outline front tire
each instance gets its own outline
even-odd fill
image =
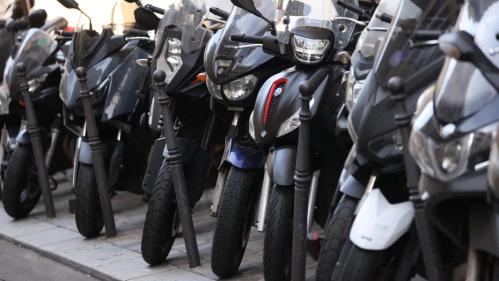
[[[41,197],[41,190],[38,183],[37,175],[34,163],[32,150],[30,146],[23,145],[19,144],[11,156],[10,161],[5,173],[3,196],[3,202],[4,208],[7,214],[15,219],[19,219],[27,216],[33,209]]]
[[[170,170],[166,161],[163,161],[162,165],[158,174],[149,203],[143,230],[141,245],[142,258],[149,264],[154,266],[164,262],[172,247],[178,232],[180,223],[179,220],[174,188]]]
[[[221,278],[227,278],[236,274],[240,265],[247,245],[254,217],[255,204],[258,193],[255,187],[255,181],[258,174],[256,170],[244,170],[232,166],[228,173],[219,208],[217,222],[214,234],[212,248],[211,266],[214,273]]]
[[[291,279],[291,265],[292,245],[293,221],[294,187],[282,187],[276,186],[271,192],[270,201],[268,207],[264,240],[264,251],[263,255],[264,261],[264,278],[268,281],[282,281]]]
[[[316,281],[330,281],[333,270],[337,262],[343,246],[350,232],[351,225],[354,217],[356,208],[359,200],[347,195],[343,195],[334,212],[327,220],[325,228],[325,237],[321,244],[321,246],[316,274]]]
[[[104,225],[96,182],[93,165],[79,164],[78,172],[76,182],[75,190],[76,194],[75,199],[75,219],[77,228],[80,234],[87,238],[92,238],[98,236],[102,230]]]
[[[396,272],[397,265],[396,264],[397,260],[401,253],[398,250],[397,243],[388,249],[380,251],[372,251],[361,249],[348,240],[346,244],[343,247],[338,261],[333,271],[331,281],[341,281],[345,280],[354,281],[363,281],[367,280],[378,281],[392,280]]]

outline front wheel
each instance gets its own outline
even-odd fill
[[[365,250],[358,247],[348,240],[343,247],[338,261],[333,271],[331,281],[341,281],[345,280],[354,281],[363,281],[368,280],[377,281],[392,280],[396,272],[398,258],[401,254],[400,248],[396,244],[386,250],[374,251]]]
[[[218,276],[222,278],[230,277],[236,274],[242,260],[248,241],[254,217],[255,205],[258,193],[255,189],[255,184],[258,173],[254,170],[244,170],[232,166],[228,173],[221,199],[216,226],[213,239],[211,264],[213,272]]]
[[[80,234],[88,238],[92,238],[98,236],[104,226],[101,209],[97,187],[93,165],[79,164],[78,172],[75,185],[75,190],[76,194],[75,199],[75,219],[77,228]]]
[[[11,156],[9,165],[7,167],[5,173],[3,197],[3,203],[6,213],[15,219],[19,219],[28,216],[41,197],[41,190],[38,183],[38,179],[34,163],[33,155],[31,147],[29,146],[19,144]]]
[[[165,261],[172,247],[178,232],[180,223],[178,213],[175,194],[172,177],[166,161],[163,161],[150,198],[142,235],[141,250],[143,259],[150,265],[157,265]]]
[[[333,270],[337,262],[343,246],[350,232],[351,225],[354,217],[356,208],[359,200],[356,198],[351,197],[347,195],[343,195],[333,214],[330,215],[326,223],[325,230],[325,237],[321,244],[318,264],[316,274],[316,281],[330,281]]]
[[[286,187],[275,186],[272,190],[267,212],[266,225],[266,229],[264,239],[264,251],[263,255],[264,263],[264,274],[265,280],[272,281],[282,281],[291,279],[291,266],[293,223],[294,188],[290,186]]]

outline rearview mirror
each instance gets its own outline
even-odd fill
[[[147,30],[154,30],[158,27],[160,19],[155,15],[155,13],[148,9],[141,7],[138,8],[134,10],[134,15],[136,23],[138,24],[140,28]]]
[[[69,9],[73,9],[80,10],[79,8],[79,4],[74,0],[56,0],[65,7]]]
[[[439,41],[440,48],[444,53],[445,55],[461,61],[466,61],[471,63],[480,70],[488,82],[499,92],[499,69],[493,64],[476,44],[472,35],[464,31],[459,31],[455,32],[451,32],[440,36]]]
[[[36,10],[30,13],[28,17],[29,26],[35,28],[41,28],[45,23],[47,18],[47,14],[45,10],[43,9],[38,9],[40,10]]]

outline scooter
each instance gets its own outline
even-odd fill
[[[142,256],[148,264],[157,265],[165,261],[177,236],[180,225],[182,224],[184,238],[193,255],[188,253],[190,266],[196,266],[195,239],[194,233],[188,233],[182,221],[182,212],[189,210],[184,214],[191,215],[191,210],[202,196],[213,160],[213,146],[222,141],[216,138],[225,131],[223,123],[210,109],[210,96],[206,88],[203,58],[205,47],[213,32],[223,26],[224,10],[209,9],[222,16],[222,20],[208,18],[207,6],[193,1],[181,6],[171,5],[164,12],[164,17],[160,20],[156,35],[156,48],[151,60],[154,77],[159,79],[156,86],[158,93],[155,97],[154,107],[150,111],[150,126],[161,131],[161,136],[155,142],[150,154],[146,176],[143,183],[144,190],[150,194],[148,209],[145,220],[141,244]],[[181,203],[177,198],[185,193],[187,201]],[[224,1],[220,1],[216,6],[224,7]],[[179,186],[186,189],[179,192]],[[172,147],[172,139],[176,148]],[[181,21],[181,26],[177,25]],[[174,124],[174,128],[169,128]]]
[[[271,151],[270,169],[268,186],[263,188],[260,202],[267,201],[266,210],[260,210],[266,220],[264,248],[264,275],[267,280],[290,280],[292,271],[299,266],[291,263],[293,232],[294,194],[299,193],[292,188],[300,179],[294,175],[298,151],[307,157],[312,154],[314,177],[303,183],[307,191],[305,206],[307,220],[304,225],[309,234],[314,218],[322,225],[325,221],[328,211],[329,202],[335,189],[329,187],[337,182],[349,148],[349,140],[346,131],[337,130],[336,126],[330,126],[343,109],[344,97],[340,90],[343,75],[350,62],[347,51],[351,51],[356,43],[353,35],[358,24],[367,25],[363,21],[357,19],[358,14],[349,9],[359,10],[357,2],[342,2],[342,6],[325,1],[319,5],[306,1],[290,2],[277,13],[280,17],[274,22],[280,27],[275,36],[269,35],[258,37],[242,34],[232,36],[233,40],[263,44],[263,50],[284,57],[295,66],[287,69],[269,78],[260,89],[249,124],[250,134],[257,144]],[[310,79],[317,81],[311,92],[312,97],[310,117],[312,129],[298,138],[298,127],[301,131],[300,110],[301,106],[299,86]],[[310,146],[297,148],[297,144],[302,143],[302,136],[311,139]],[[250,1],[239,1],[249,12],[256,10]],[[304,261],[306,251],[300,256]]]
[[[149,150],[154,136],[144,120],[149,107],[149,95],[150,71],[146,64],[138,64],[142,60],[147,60],[154,48],[153,41],[140,30],[129,30],[126,35],[114,35],[110,29],[104,29],[100,35],[93,30],[90,18],[90,29],[76,32],[69,48],[66,70],[61,81],[60,96],[64,104],[63,117],[64,125],[79,138],[75,154],[74,174],[75,200],[70,201],[70,207],[75,213],[76,224],[79,232],[84,236],[90,238],[97,236],[105,224],[107,237],[114,236],[116,231],[110,197],[118,190],[126,190],[138,194],[142,193],[141,185],[145,170]],[[135,10],[135,19],[139,26],[149,27],[158,22],[156,15],[149,9],[140,7]],[[77,2],[69,0],[58,1],[67,8],[81,11]]]
[[[58,87],[61,75],[61,46],[69,39],[52,35],[55,31],[63,28],[68,24],[65,19],[59,18],[50,22],[46,22],[47,13],[43,10],[32,11],[28,19],[28,28],[22,42],[17,49],[14,56],[10,57],[6,65],[4,81],[9,91],[11,112],[7,118],[21,117],[27,121],[27,128],[20,130],[16,137],[16,141],[5,172],[3,201],[5,210],[10,216],[16,219],[22,218],[28,215],[34,207],[43,193],[46,215],[50,217],[56,216],[50,192],[58,186],[52,178],[51,182],[48,176],[71,167],[71,156],[67,153],[72,141],[71,135],[62,130],[61,115],[62,104],[58,98]]]
[[[269,76],[289,66],[289,62],[275,55],[266,53],[256,44],[239,44],[230,38],[236,32],[243,32],[247,35],[258,36],[272,32],[272,26],[266,21],[236,6],[227,17],[225,28],[215,34],[206,47],[204,63],[207,75],[207,84],[214,101],[215,106],[220,109],[216,111],[222,118],[231,120],[229,130],[225,137],[225,147],[219,169],[210,212],[217,220],[212,245],[212,251],[211,266],[214,273],[221,278],[226,278],[236,274],[241,263],[253,224],[258,204],[258,198],[263,176],[263,170],[267,157],[266,153],[260,148],[256,147],[248,132],[248,121],[255,102],[257,92]],[[275,8],[267,2],[262,1],[259,8],[267,16],[271,16],[275,12]]]
[[[420,237],[421,248],[432,246],[429,252],[438,258],[437,262],[428,265],[426,269],[438,271],[440,280],[456,280],[485,281],[498,280],[499,250],[497,239],[498,221],[497,207],[499,196],[495,174],[497,163],[497,158],[494,141],[499,115],[496,109],[499,102],[499,63],[493,52],[499,45],[495,34],[499,32],[497,15],[499,7],[497,1],[465,1],[455,26],[452,32],[440,36],[438,44],[447,57],[438,81],[428,92],[431,97],[420,101],[420,111],[414,122],[409,145],[412,156],[421,170],[421,177],[417,186],[421,195],[415,204],[422,204],[424,213],[429,219],[434,233],[433,237]],[[465,263],[465,270],[460,272],[454,269]],[[424,260],[431,258],[423,252]],[[476,10],[474,5],[480,5],[480,9]]]
[[[352,221],[351,225],[346,224],[342,230],[349,234],[349,238],[337,249],[341,252],[333,272],[331,280],[390,280],[409,280],[421,258],[417,242],[420,227],[412,227],[415,217],[417,222],[426,222],[414,208],[412,184],[415,180],[415,175],[407,155],[407,130],[418,99],[429,85],[434,82],[443,65],[443,57],[437,45],[437,37],[448,28],[453,21],[450,2],[444,5],[438,1],[420,1],[402,0],[395,15],[386,17],[392,24],[385,43],[375,61],[373,69],[367,78],[352,109],[349,119],[348,129],[357,146],[356,168],[341,188],[344,198],[350,199],[351,210],[345,215],[340,213],[341,202],[330,219],[338,221]],[[434,280],[432,273],[428,272],[430,280]]]
[[[368,75],[373,67],[376,55],[378,54],[388,34],[388,31],[391,25],[391,21],[383,21],[382,18],[390,18],[395,15],[398,7],[399,1],[381,0],[373,13],[368,13],[371,15],[369,23],[364,29],[357,42],[356,47],[351,56],[351,66],[349,71],[344,74],[343,83],[345,90],[345,105],[348,112],[351,110],[358,97]],[[319,281],[330,281],[332,272],[340,254],[339,246],[343,244],[349,233],[344,229],[351,224],[351,213],[355,211],[356,199],[345,196],[338,202],[340,192],[338,187],[332,200],[332,205],[338,204],[336,216],[341,216],[337,219],[328,219],[324,229],[324,237],[320,244],[320,250],[315,278]],[[349,156],[346,161],[338,185],[340,188],[351,174],[350,170],[355,161],[356,147],[352,146]],[[337,127],[346,128],[348,113],[342,118],[338,118],[337,123]],[[335,213],[329,213],[330,217],[335,216]],[[330,211],[336,211],[333,207]]]

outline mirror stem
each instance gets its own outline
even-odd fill
[[[88,18],[89,22],[89,28],[92,32],[93,30],[92,21],[90,17],[84,12],[81,10],[80,11],[84,16]]]

